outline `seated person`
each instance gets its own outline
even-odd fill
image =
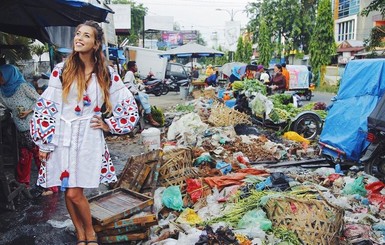
[[[194,66],[192,73],[192,77],[195,79],[198,79],[199,77],[199,71],[197,67],[198,66]]]
[[[216,72],[205,79],[205,83],[209,86],[216,86],[218,78],[219,78],[219,73],[218,71],[214,71]]]
[[[273,93],[284,93],[284,92],[286,89],[286,79],[284,75],[282,73],[282,67],[280,64],[276,64],[274,67],[274,75],[270,81],[270,82],[266,84],[268,85],[267,90],[268,95],[272,94]]]
[[[137,66],[135,61],[129,61],[127,64],[127,71],[124,78],[124,83],[134,96],[136,100],[138,100],[141,104],[144,110],[145,114],[145,118],[151,125],[157,127],[161,125],[153,119],[151,112],[151,106],[149,103],[148,98],[149,98],[148,94],[139,91],[139,90],[136,83],[134,73],[137,72]]]

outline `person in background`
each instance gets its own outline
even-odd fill
[[[65,68],[63,62],[56,65],[51,74],[48,87],[37,101],[32,119],[30,123],[30,133],[34,141],[39,147],[39,157],[42,162],[38,177],[37,184],[44,187],[61,186],[61,190],[65,192],[65,203],[76,231],[78,245],[93,244],[98,244],[97,237],[93,227],[90,208],[88,200],[84,193],[84,188],[98,188],[101,183],[109,183],[117,181],[115,170],[103,133],[109,132],[115,134],[127,134],[133,129],[139,118],[136,102],[130,91],[126,89],[119,75],[106,65],[106,60],[102,50],[104,37],[103,30],[96,21],[87,21],[76,27],[73,42],[72,52],[65,61]]]
[[[269,82],[270,78],[269,74],[267,73],[263,65],[259,65],[261,66],[258,68],[260,68],[259,73],[260,71],[260,76],[259,80],[264,83]]]
[[[192,75],[193,79],[198,79],[199,77],[199,71],[197,66],[195,65],[193,68]]]
[[[206,76],[207,77],[211,76],[214,72],[214,70],[211,64],[210,63],[207,67],[205,72]]]
[[[153,119],[151,112],[151,106],[149,103],[149,98],[148,94],[142,92],[141,93],[139,89],[134,75],[137,71],[137,66],[135,61],[129,61],[127,64],[127,71],[124,78],[124,84],[141,104],[144,110],[145,114],[145,119],[153,126],[158,127],[161,125]]]
[[[216,86],[218,78],[219,78],[219,71],[217,70],[216,69],[215,73],[214,73],[205,79],[205,84],[206,82],[207,86]]]
[[[242,79],[242,74],[241,76],[240,71],[241,67],[239,66],[234,66],[231,71],[231,76],[230,74],[229,80],[230,84],[234,82],[235,81],[241,81]]]
[[[313,78],[313,74],[311,70],[311,66],[307,66],[308,70],[308,74],[309,72],[308,76],[309,86],[311,85]]]
[[[268,85],[268,94],[277,93],[282,93],[285,91],[286,87],[286,79],[284,75],[283,77],[282,71],[282,67],[280,64],[276,64],[274,67],[274,75],[271,80],[267,85]]]
[[[289,90],[290,74],[286,67],[286,63],[283,63],[281,64],[282,68],[282,73],[285,78],[286,82],[286,85],[285,90]]]
[[[41,163],[38,156],[38,148],[34,143],[29,133],[29,121],[31,120],[34,106],[39,96],[32,84],[26,81],[18,68],[10,64],[5,64],[5,59],[0,59],[0,102],[5,106],[12,111],[12,117],[18,131],[19,160],[16,169],[16,180],[20,183],[25,184],[29,189],[30,185],[30,181],[32,161],[34,161],[35,165],[39,168]],[[40,191],[43,196],[52,194],[58,191],[57,186],[44,190]]]

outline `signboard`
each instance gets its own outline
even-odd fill
[[[231,51],[236,51],[237,42],[238,38],[240,35],[240,31],[241,23],[237,21],[228,21],[226,22],[225,33],[225,38],[228,45],[228,49]]]
[[[166,31],[162,32],[162,42],[158,42],[158,47],[164,47],[173,48],[186,44],[190,42],[196,42],[198,38],[198,34],[196,30],[189,30],[185,31]]]
[[[173,28],[174,18],[171,16],[145,16],[144,22],[145,24],[145,30],[154,30],[165,31],[169,31],[173,30]]]
[[[131,29],[131,6],[128,4],[109,4],[111,5],[107,5],[116,13],[113,14],[115,29],[127,29],[125,30]]]
[[[290,76],[289,87],[289,89],[305,89],[309,88],[309,72],[307,66],[303,65],[287,65],[286,67],[289,72]]]

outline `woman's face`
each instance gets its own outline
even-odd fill
[[[276,66],[274,66],[274,72],[276,73],[280,71],[278,67]]]
[[[76,52],[83,53],[87,53],[97,49],[97,45],[95,39],[95,35],[94,30],[93,28],[89,26],[84,25],[79,28],[75,34],[74,41],[74,49]]]

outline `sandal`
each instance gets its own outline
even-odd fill
[[[87,241],[87,244],[95,244],[99,245],[99,242],[96,240],[90,240],[92,241]]]
[[[84,244],[82,243],[87,244],[87,241],[85,240],[78,240],[76,244],[78,245],[79,244]]]

